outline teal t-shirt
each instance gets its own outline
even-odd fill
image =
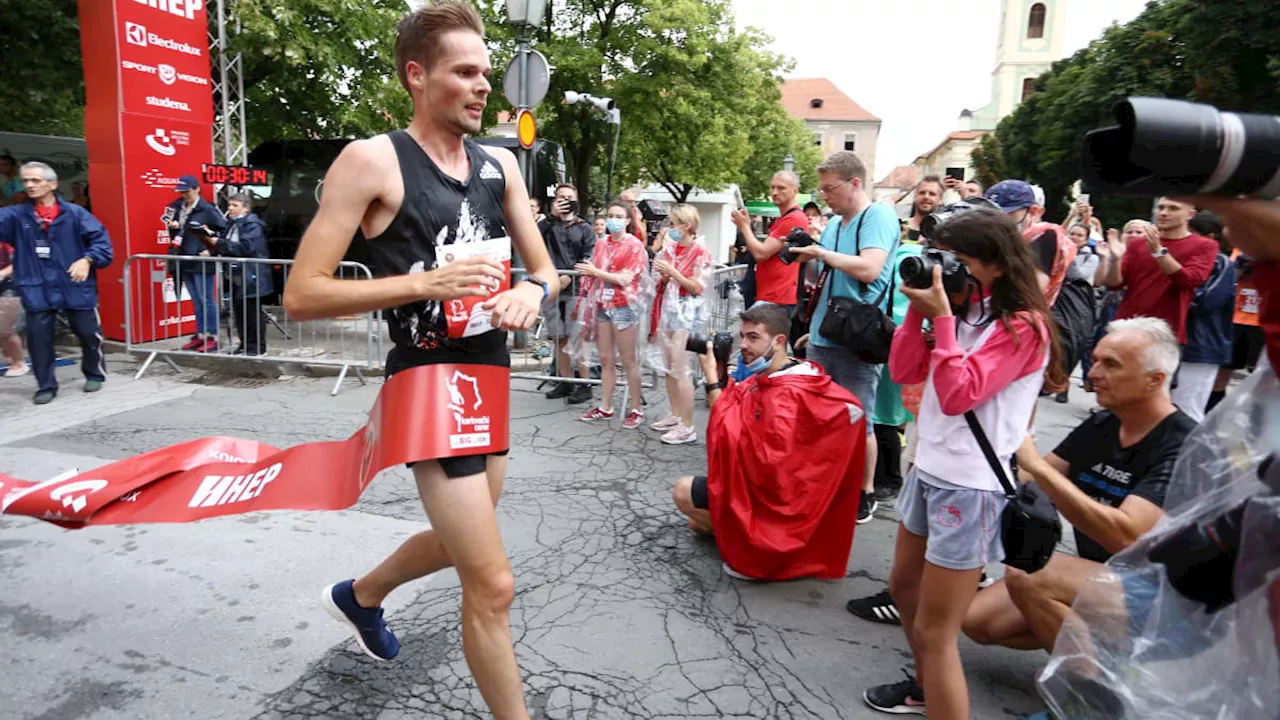
[[[825,249],[851,255],[875,247],[891,254],[900,236],[900,226],[895,210],[885,203],[875,202],[845,224],[840,216],[833,217],[826,226],[818,243]],[[837,344],[821,336],[819,329],[825,316],[827,301],[832,296],[854,298],[866,303],[872,302],[888,287],[891,275],[896,269],[892,256],[886,260],[877,280],[863,287],[857,280],[841,271],[833,271],[818,301],[810,326],[810,344],[831,348]],[[879,307],[887,311],[889,301],[887,297]],[[862,226],[859,237],[855,238],[860,218]]]

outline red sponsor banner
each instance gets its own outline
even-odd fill
[[[37,483],[0,475],[0,513],[35,517],[69,528],[97,525],[195,521],[213,517],[269,510],[335,510],[350,507],[379,471],[388,467],[424,459],[498,452],[509,448],[509,368],[493,366],[445,364],[419,367],[399,373],[386,382],[369,416],[369,423],[344,441],[311,443],[280,450],[255,441],[223,437],[207,438],[170,446],[75,475]]]
[[[203,0],[103,0],[78,4],[86,84],[85,136],[90,158],[89,179],[93,192],[95,213],[107,228],[115,248],[116,262],[98,275],[103,332],[107,338],[124,339],[125,303],[122,276],[129,255],[167,251],[167,233],[160,219],[164,205],[176,199],[177,178],[184,174],[200,175],[202,164],[212,161],[212,123],[214,119],[206,14]],[[176,303],[163,303],[164,271],[138,264],[130,282],[134,307],[131,325],[135,342],[190,333],[194,316],[188,302],[180,314]],[[206,197],[212,200],[212,188],[204,187]]]

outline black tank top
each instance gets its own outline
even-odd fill
[[[401,129],[388,134],[396,152],[404,188],[404,197],[398,213],[382,234],[368,240],[378,276],[405,275],[437,268],[437,246],[486,240],[508,235],[503,212],[506,181],[501,165],[470,138],[463,138],[470,169],[466,182],[461,182],[441,171],[411,135]],[[483,353],[505,345],[505,332],[497,330],[465,338],[449,338],[441,303],[437,301],[422,301],[387,310],[385,314],[391,338],[398,348],[422,350],[441,350],[464,353]]]

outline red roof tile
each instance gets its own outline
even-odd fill
[[[786,79],[781,86],[781,101],[787,113],[792,117],[805,120],[859,121],[880,121],[878,118],[863,108],[838,89],[832,82],[825,78]],[[811,105],[815,99],[821,101],[821,106],[816,108]]]

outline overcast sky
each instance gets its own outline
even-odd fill
[[[977,109],[988,103],[991,72],[994,66],[1001,0],[733,0],[739,25],[757,27],[774,37],[773,49],[796,60],[792,77],[827,77],[849,97],[882,120],[875,167],[876,181],[935,146],[953,129],[962,108]],[[1085,46],[1113,22],[1127,23],[1146,5],[1145,0],[1069,0],[1064,57]]]

